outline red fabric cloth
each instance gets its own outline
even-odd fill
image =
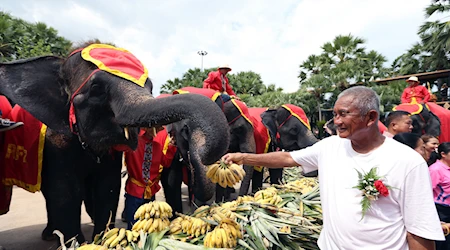
[[[312,130],[311,129],[308,117],[307,118],[306,114],[303,109],[297,106],[290,104],[286,104],[281,106],[290,112],[290,113],[298,119],[310,130]]]
[[[207,79],[205,79],[203,84],[203,88],[208,89],[212,89],[219,92],[226,92],[227,94],[231,96],[235,96],[236,95],[232,89],[229,83],[229,79],[225,76],[224,77],[226,82],[226,86],[225,90],[223,89],[222,80],[221,74],[219,70],[217,70],[209,73]]]
[[[30,192],[40,191],[41,183],[41,174],[43,158],[43,153],[45,140],[46,126],[36,119],[29,113],[16,104],[7,118],[17,122],[23,122],[25,125],[6,132],[4,135],[4,140],[0,157],[1,166],[5,169],[3,171],[2,182],[6,185],[16,185]]]
[[[382,122],[378,121],[378,125],[380,133],[382,133],[383,134],[386,130],[387,132],[387,128]]]
[[[139,137],[138,148],[134,151],[125,152],[125,161],[128,172],[128,177],[125,189],[128,194],[138,198],[150,199],[154,195],[161,189],[159,182],[163,168],[168,166],[169,168],[176,152],[176,147],[170,144],[169,143],[169,137],[166,129],[165,129],[157,133],[157,136],[153,140],[141,135]],[[144,159],[145,149],[145,145],[152,142],[152,162],[150,168],[150,178],[148,183],[145,183],[143,176],[143,171],[142,167]]]
[[[442,143],[443,142],[450,142],[450,110],[448,110],[434,103],[428,101],[427,105],[429,108],[429,110],[439,118],[441,123],[441,133],[439,137],[439,141]]]
[[[178,94],[187,94],[185,93],[197,94],[205,96],[209,98],[213,101],[214,101],[219,97],[221,93],[215,90],[211,89],[200,88],[192,87],[183,87],[185,88],[178,89],[173,92],[173,95]]]
[[[427,88],[421,85],[418,85],[418,86],[405,88],[402,94],[401,98],[401,102],[404,103],[409,103],[413,102],[413,98],[415,98],[415,101],[419,103],[424,102],[425,103],[429,101],[430,97],[429,90],[428,92]]]
[[[82,50],[81,55],[84,60],[89,61],[95,64],[99,69],[103,70],[120,77],[124,78],[133,82],[143,87],[148,77],[148,72],[144,65],[131,53],[125,49],[117,48],[113,46],[102,44],[92,44]]]
[[[4,164],[0,164],[0,215],[5,214],[9,211],[12,193],[12,186],[10,186],[4,185],[2,181],[1,181],[4,177]],[[0,111],[2,111],[2,117],[7,117],[11,111],[13,109],[12,108],[9,102],[6,97],[0,95]],[[0,133],[0,145],[4,145],[4,137],[5,133],[1,132]],[[0,147],[0,153],[3,154],[2,147]]]
[[[393,110],[395,111],[399,110],[408,112],[412,115],[420,114],[422,112],[423,108],[424,107],[420,104],[413,104],[407,103],[403,103],[394,107]]]
[[[8,100],[5,96],[0,95],[0,110],[2,113],[1,117],[2,116],[4,118],[8,116],[12,109],[12,107]]]

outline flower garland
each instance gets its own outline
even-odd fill
[[[352,188],[356,188],[362,191],[362,195],[363,197],[361,201],[362,211],[362,216],[361,220],[363,219],[366,213],[371,207],[371,202],[378,200],[380,196],[387,197],[389,194],[389,189],[393,189],[389,186],[384,184],[383,181],[384,176],[379,176],[377,173],[377,169],[378,168],[374,167],[367,173],[363,171],[363,172],[356,170],[358,173],[358,184]]]

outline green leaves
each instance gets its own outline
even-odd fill
[[[4,12],[0,12],[0,62],[4,62],[14,60],[45,55],[49,55],[66,56],[73,44],[69,41],[62,37],[58,36],[57,31],[43,23],[32,24],[21,19],[15,18]]]

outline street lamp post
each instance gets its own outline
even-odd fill
[[[208,53],[205,51],[198,51],[198,53],[201,57],[201,69],[202,73],[204,71],[203,66],[203,57],[207,55]]]

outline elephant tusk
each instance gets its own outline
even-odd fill
[[[156,137],[157,133],[156,128],[154,127],[152,127],[152,133],[153,137]]]
[[[129,137],[129,134],[128,127],[125,127],[124,130],[125,137],[128,141]]]

